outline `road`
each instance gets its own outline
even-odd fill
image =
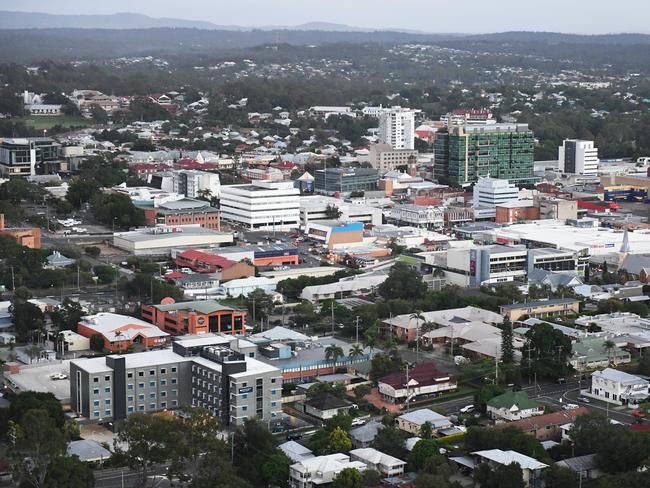
[[[122,488],[139,486],[140,477],[138,473],[133,471],[128,468],[111,468],[109,469],[102,469],[94,471],[95,483],[95,488]],[[164,464],[158,466],[149,472],[147,476],[163,476],[167,473],[168,464]],[[147,483],[146,487],[161,488],[164,484],[163,480],[156,479]]]

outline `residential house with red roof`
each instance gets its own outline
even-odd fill
[[[186,267],[198,273],[217,273],[221,282],[234,279],[250,277],[255,275],[255,267],[244,261],[233,261],[218,255],[202,251],[192,249],[188,249],[177,254],[175,262],[180,267]]]
[[[392,373],[381,378],[378,382],[378,389],[380,394],[383,399],[392,403],[399,403],[408,400],[436,397],[445,392],[456,390],[457,386],[456,379],[448,374],[437,369],[433,362],[417,364],[414,368],[409,371],[400,371]]]

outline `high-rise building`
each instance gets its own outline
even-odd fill
[[[481,177],[491,176],[495,178],[506,179],[515,184],[529,184],[535,182],[533,171],[534,151],[534,136],[527,124],[493,124],[491,125],[467,125],[450,127],[446,133],[439,131],[434,145],[435,157],[434,171],[436,178],[448,184],[463,186],[476,182]]]
[[[290,230],[299,226],[299,204],[300,190],[294,186],[292,181],[284,182],[254,181],[246,185],[230,185],[221,187],[220,207],[222,219],[240,223],[253,230]]]
[[[570,139],[566,139],[558,149],[559,170],[563,173],[570,174],[576,174],[588,176],[597,176],[599,163],[598,150],[594,145],[593,141]]]
[[[392,107],[392,108],[381,111],[379,117],[379,142],[382,144],[388,144],[394,149],[398,150],[405,149],[414,150],[415,126],[415,112],[409,109],[400,107]]]
[[[382,175],[390,171],[394,171],[400,167],[407,167],[412,159],[415,158],[415,162],[417,162],[418,151],[410,149],[393,149],[389,144],[378,144],[370,146],[369,157],[371,166],[377,169]]]

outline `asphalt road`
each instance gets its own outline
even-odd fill
[[[140,478],[138,473],[133,471],[128,468],[112,468],[110,469],[103,469],[94,471],[95,483],[95,488],[116,488],[139,487]],[[164,486],[170,486],[165,481],[159,478],[159,476],[164,476],[167,471],[168,464],[164,464],[156,467],[148,473],[149,480],[145,486],[155,488],[161,488]]]

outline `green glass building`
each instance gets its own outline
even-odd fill
[[[435,158],[434,173],[437,179],[453,185],[462,186],[474,183],[481,177],[488,176],[501,179],[506,179],[515,184],[530,184],[536,181],[533,171],[534,151],[534,135],[527,124],[493,124],[491,125],[472,125],[450,126],[447,133],[438,133],[434,146]]]

